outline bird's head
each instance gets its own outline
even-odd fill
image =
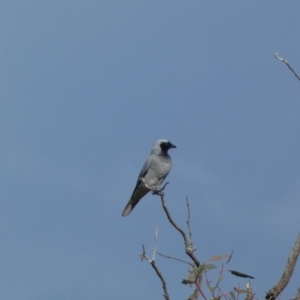
[[[152,154],[167,153],[169,149],[174,148],[176,148],[177,147],[170,142],[170,141],[164,139],[160,139],[156,141],[152,149]]]

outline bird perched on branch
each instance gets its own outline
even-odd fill
[[[123,211],[121,216],[127,216],[141,199],[143,197],[151,190],[154,191],[158,190],[160,186],[171,170],[172,162],[171,158],[168,153],[168,149],[175,148],[177,147],[167,140],[163,139],[159,139],[159,140],[155,142],[150,155],[144,164],[141,170],[135,187],[131,197],[129,201]]]

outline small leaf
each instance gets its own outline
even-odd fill
[[[213,293],[214,293],[216,289],[216,286],[212,286],[208,283],[210,282],[207,282],[207,286],[212,294]]]
[[[233,255],[233,249],[226,263],[227,265],[229,263]]]
[[[255,279],[255,278],[251,276],[237,271],[231,270],[228,271],[232,272],[230,273],[236,276],[246,278]]]
[[[229,294],[232,300],[236,300],[236,299],[235,295],[233,291],[230,291]]]
[[[223,281],[223,277],[224,276],[220,275],[218,280],[220,281],[218,282],[222,282]]]
[[[196,275],[196,276],[201,274],[202,273],[204,269],[203,265],[202,265],[199,267],[194,268],[191,272],[191,274]]]
[[[195,283],[191,280],[189,280],[183,279],[181,283],[184,284],[192,284]]]
[[[216,255],[218,256],[214,256],[209,259],[209,261],[217,261],[230,257],[229,255]]]
[[[249,293],[245,290],[242,290],[234,287],[234,291],[238,293],[239,294],[247,294]]]
[[[204,266],[204,269],[207,270],[216,269],[216,266],[213,264],[205,264],[201,266]]]
[[[189,271],[188,277],[188,281],[190,281],[194,282],[195,280],[196,275],[192,272],[194,271],[190,272]]]

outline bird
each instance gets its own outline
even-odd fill
[[[122,212],[122,216],[126,216],[130,214],[130,213],[139,201],[151,190],[157,190],[162,183],[170,172],[172,166],[172,162],[171,158],[168,153],[168,150],[172,148],[178,148],[169,141],[165,139],[159,139],[154,144],[150,155],[144,164],[139,174],[136,185],[129,201]]]

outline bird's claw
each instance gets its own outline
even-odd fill
[[[166,182],[162,188],[156,190],[152,190],[152,194],[155,195],[156,194],[161,196],[163,193],[163,191],[165,188],[167,184],[168,186],[169,182]]]
[[[160,188],[156,189],[150,186],[146,183],[144,178],[142,177],[140,178],[139,178],[144,185],[150,190],[151,190],[153,195],[159,195],[161,196],[167,184],[168,186],[169,182],[166,182],[162,188]]]

